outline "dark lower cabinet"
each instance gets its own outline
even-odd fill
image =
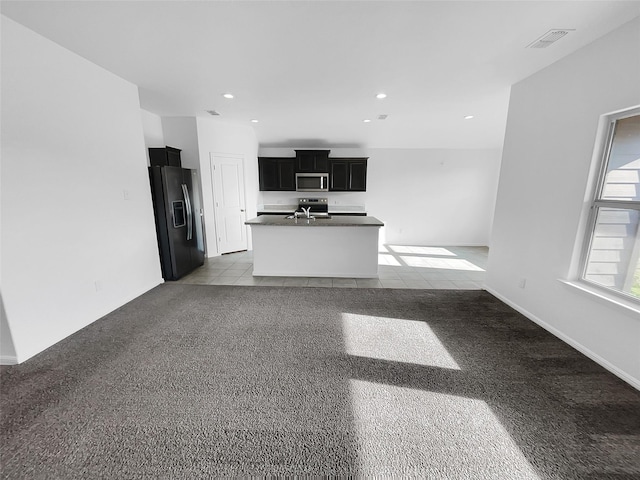
[[[259,186],[261,191],[296,191],[295,178],[295,158],[284,158],[258,157],[259,167]]]
[[[366,191],[366,182],[367,162],[367,158],[360,158],[348,159],[343,158],[339,159],[330,159],[330,191]]]

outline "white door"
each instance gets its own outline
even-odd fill
[[[245,206],[245,190],[242,158],[238,158],[211,154],[211,166],[217,236],[219,253],[228,253],[247,249],[246,219]]]

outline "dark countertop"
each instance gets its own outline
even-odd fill
[[[309,219],[301,217],[296,220],[286,218],[286,215],[278,215],[271,214],[267,215],[262,215],[247,221],[244,224],[254,226],[260,225],[277,226],[292,226],[331,227],[329,226],[379,227],[384,226],[383,222],[372,216],[344,215],[335,216],[328,218]]]

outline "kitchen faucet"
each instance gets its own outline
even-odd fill
[[[310,219],[310,208],[312,207],[307,207],[306,209],[303,207],[301,207],[301,208],[308,219],[309,217]]]

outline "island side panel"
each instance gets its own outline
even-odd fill
[[[277,276],[378,278],[378,241],[379,227],[309,227],[252,225],[254,276]]]

